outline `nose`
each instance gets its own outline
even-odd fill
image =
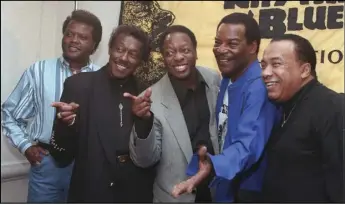
[[[184,58],[184,56],[179,52],[178,51],[174,57],[174,60],[178,61],[182,61]]]
[[[72,40],[72,42],[77,43],[78,41],[79,40],[77,35],[73,35]]]
[[[122,56],[120,58],[122,61],[127,62],[128,60],[128,52],[124,52]]]
[[[223,44],[221,45],[220,46],[215,48],[218,53],[223,54],[228,52],[229,50],[229,48]]]
[[[272,70],[272,66],[268,65],[262,68],[262,75],[263,79],[266,79],[272,76],[273,74]]]

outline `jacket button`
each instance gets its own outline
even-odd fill
[[[110,184],[110,186],[111,188],[114,184],[112,181]]]

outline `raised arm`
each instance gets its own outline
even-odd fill
[[[74,159],[75,155],[75,151],[77,147],[78,131],[78,125],[79,117],[77,107],[78,109],[78,105],[73,102],[78,102],[77,93],[75,93],[73,85],[71,83],[70,79],[66,79],[64,86],[63,92],[61,97],[60,102],[52,104],[56,109],[56,116],[54,121],[52,135],[51,139],[52,149],[50,152],[51,156],[57,161],[60,166],[64,167],[69,165]],[[62,117],[61,113],[65,113]],[[66,120],[66,118],[70,119],[72,120]]]
[[[269,102],[265,88],[261,81],[257,80],[249,86],[249,91],[245,97],[245,101],[242,114],[238,122],[236,133],[231,138],[230,146],[224,149],[222,153],[218,155],[213,155],[207,154],[206,160],[199,159],[199,155],[195,154],[192,159],[188,167],[187,172],[188,175],[195,175],[188,181],[177,185],[172,194],[176,197],[190,190],[190,187],[194,187],[212,172],[216,176],[210,186],[217,185],[219,180],[226,180],[231,181],[239,173],[251,167],[260,157],[271,133],[271,131],[277,119],[277,108]],[[200,166],[200,163],[210,164],[211,169],[205,169],[209,166]]]
[[[160,160],[161,155],[162,131],[162,127],[160,121],[154,117],[154,114],[150,110],[152,101],[150,100],[152,89],[148,88],[143,95],[137,97],[129,94],[125,93],[125,97],[130,97],[133,101],[132,111],[135,116],[135,120],[133,128],[131,133],[129,146],[130,150],[130,154],[131,158],[136,165],[144,168],[148,167],[153,166]]]
[[[274,105],[269,102],[265,88],[260,80],[256,80],[249,86],[249,91],[245,97],[246,100],[243,108],[243,112],[239,119],[236,133],[231,138],[231,145],[225,149],[222,154],[213,156],[209,154],[217,178],[231,180],[240,172],[251,167],[259,158],[270,135],[276,119],[277,109]]]

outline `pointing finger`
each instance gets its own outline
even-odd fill
[[[152,92],[152,88],[150,86],[146,91],[144,95],[145,97],[149,99],[151,96]]]
[[[67,104],[63,102],[53,102],[51,105],[52,107],[59,108]]]
[[[73,109],[77,109],[79,106],[79,104],[72,102],[69,104],[71,105]]]
[[[122,95],[125,97],[133,99],[131,100],[137,100],[135,99],[139,98],[129,93],[126,92]]]

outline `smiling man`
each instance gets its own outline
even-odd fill
[[[147,59],[150,51],[148,38],[144,31],[134,26],[122,25],[117,27],[111,35],[108,48],[109,54],[109,62],[97,72],[76,75],[66,80],[62,94],[61,101],[53,104],[57,109],[57,117],[55,121],[52,140],[53,148],[50,152],[59,165],[63,167],[75,161],[68,198],[68,202],[81,203],[152,203],[152,188],[155,171],[151,168],[143,169],[134,165],[129,155],[129,138],[133,123],[138,119],[131,113],[132,101],[123,96],[124,92],[128,92],[137,95],[138,91],[137,82],[133,74],[138,67]]]
[[[187,166],[199,144],[204,144],[212,154],[218,154],[218,143],[216,133],[215,112],[215,106],[216,98],[219,86],[220,77],[216,71],[202,67],[196,66],[197,52],[196,53],[197,43],[196,38],[192,31],[185,27],[180,25],[175,25],[168,28],[162,35],[160,43],[161,52],[163,56],[165,65],[168,72],[162,79],[152,86],[152,96],[144,95],[147,99],[141,102],[141,98],[130,97],[134,99],[133,111],[142,121],[135,121],[135,128],[131,137],[130,146],[131,156],[135,164],[142,167],[148,167],[158,162],[157,169],[157,174],[153,189],[155,203],[202,203],[211,202],[211,196],[207,181],[196,188],[196,193],[191,193],[178,198],[174,198],[171,193],[175,184],[187,179],[186,171]],[[138,128],[144,126],[149,133],[143,133]],[[152,105],[148,106],[150,101],[152,101]]]
[[[317,80],[316,65],[316,55],[314,49],[308,40],[300,36],[292,34],[286,34],[279,37],[273,38],[264,53],[262,61],[262,75],[268,90],[268,97],[282,108],[283,116],[280,127],[274,131],[267,149],[267,169],[264,180],[263,195],[264,202],[277,203],[344,203],[344,188],[343,165],[344,119],[344,95],[339,94],[323,85]]]
[[[51,148],[50,141],[55,111],[51,106],[52,101],[58,101],[61,96],[64,80],[75,73],[97,71],[100,68],[91,62],[90,57],[97,49],[102,37],[102,28],[101,23],[97,17],[88,11],[80,10],[72,11],[72,15],[67,17],[63,24],[62,51],[62,57],[38,61],[32,65],[25,71],[14,90],[6,101],[2,104],[2,121],[3,135],[9,138],[10,143],[19,150],[27,159],[31,165],[29,176],[28,196],[27,201],[30,203],[61,203],[66,202],[72,168],[72,164],[64,168],[57,167],[49,153],[49,149]]]
[[[191,191],[203,178],[211,175],[215,175],[214,179],[211,183],[211,187],[216,187],[214,202],[258,202],[261,189],[263,173],[263,167],[259,162],[265,146],[275,122],[277,111],[276,107],[268,100],[266,87],[261,77],[261,68],[257,59],[260,43],[260,33],[258,24],[253,18],[246,14],[240,13],[233,13],[223,18],[218,25],[215,40],[213,51],[223,78],[221,84],[216,107],[220,153],[219,155],[214,155],[207,149],[199,150],[198,155],[194,156],[188,170],[189,174],[194,175],[200,167],[200,173],[188,180],[176,186],[173,193],[175,196],[179,196],[183,193]]]

